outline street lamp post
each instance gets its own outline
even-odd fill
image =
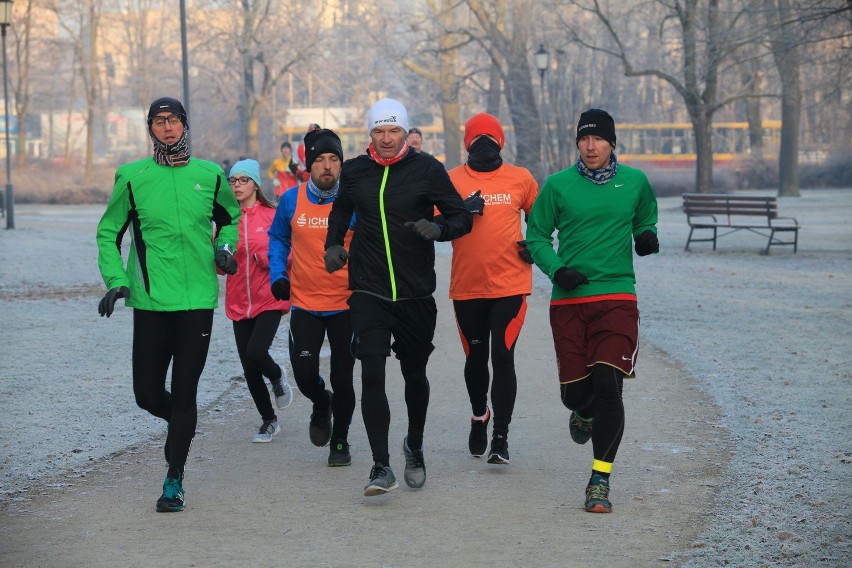
[[[0,0],[0,28],[2,28],[3,72],[3,80],[5,111],[6,162],[5,210],[7,224],[6,229],[15,229],[14,218],[14,193],[11,176],[11,146],[9,122],[8,69],[6,43],[7,29],[11,22],[13,4],[13,0]]]
[[[549,54],[541,43],[539,49],[534,53],[535,65],[539,72],[541,84],[541,110],[542,120],[545,125],[545,133],[547,133],[544,144],[541,150],[541,156],[542,176],[546,175],[547,167],[547,155],[550,142],[549,129],[549,125],[546,118],[545,105],[545,86],[544,79],[549,63]]]

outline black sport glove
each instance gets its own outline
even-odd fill
[[[423,239],[434,241],[441,237],[441,228],[438,224],[422,219],[421,219],[415,222],[407,222],[403,225],[410,228],[419,236]]]
[[[120,298],[130,299],[130,293],[128,288],[124,286],[120,286],[115,288],[110,289],[100,301],[98,308],[99,315],[102,317],[106,316],[108,318],[112,315],[116,301]]]
[[[481,216],[484,214],[484,209],[485,203],[484,198],[480,196],[481,190],[476,190],[475,192],[471,193],[469,197],[464,200],[464,203],[467,209],[470,214],[477,214]]]
[[[530,252],[526,244],[526,240],[517,241],[517,245],[521,248],[517,252],[521,259],[525,262],[529,264],[534,264],[534,261]]]
[[[214,258],[216,266],[227,274],[231,275],[236,274],[238,267],[237,262],[233,254],[232,248],[227,244],[221,246],[216,252]]]
[[[296,174],[298,170],[299,166],[297,162],[291,162],[288,167],[288,169],[292,172],[290,173]]]
[[[331,245],[326,251],[324,257],[325,267],[328,273],[332,273],[344,267],[350,255],[342,245]]]
[[[649,229],[635,237],[635,250],[638,256],[643,256],[660,252],[659,251],[659,242],[656,233]]]
[[[273,297],[277,300],[282,301],[290,300],[290,295],[291,287],[288,279],[282,277],[271,284],[271,289]]]
[[[571,291],[583,284],[588,284],[587,278],[581,273],[573,269],[566,267],[560,267],[554,275],[554,282],[566,291]]]

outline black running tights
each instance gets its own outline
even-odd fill
[[[625,424],[625,415],[622,395],[624,374],[619,370],[606,364],[599,363],[593,365],[591,374],[584,379],[560,385],[562,402],[568,408],[575,411],[583,417],[594,417],[594,426],[592,432],[593,453],[596,460],[613,463],[622,438]]]
[[[178,477],[182,475],[196,427],[197,419],[196,399],[198,383],[205,364],[209,346],[213,317],[213,309],[170,312],[159,312],[135,309],[133,320],[134,327],[132,356],[133,366],[133,384],[136,401],[141,408],[168,422],[169,467],[168,477]],[[172,367],[171,391],[166,389],[166,380],[170,363]]]
[[[263,379],[264,375],[272,381],[282,378],[282,370],[269,354],[269,350],[279,326],[282,315],[281,311],[273,310],[259,313],[255,318],[233,321],[233,330],[238,353],[244,372],[245,379],[251,395],[257,409],[263,421],[270,421],[277,418],[272,406],[268,389]]]

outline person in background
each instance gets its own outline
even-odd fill
[[[368,119],[368,130],[371,141],[366,153],[344,162],[339,191],[329,216],[325,258],[326,269],[331,273],[343,268],[349,259],[349,286],[354,355],[360,360],[362,372],[362,412],[374,462],[364,496],[382,495],[398,487],[390,462],[388,445],[390,410],[385,387],[386,361],[392,350],[397,354],[405,384],[405,399],[408,412],[408,432],[402,444],[406,462],[404,479],[410,488],[421,488],[425,484],[426,472],[423,451],[423,439],[430,389],[426,373],[427,362],[432,351],[437,312],[433,294],[436,285],[434,241],[448,241],[469,233],[472,223],[471,216],[452,184],[442,164],[433,158],[416,153],[405,140],[409,126],[406,108],[394,99],[381,99],[370,108]],[[344,246],[353,215],[358,215],[350,248]],[[433,218],[436,205],[443,218]]]
[[[280,149],[281,156],[274,160],[268,171],[268,176],[273,182],[273,191],[276,196],[280,197],[286,190],[297,185],[299,181],[299,176],[302,171],[298,161],[293,158],[291,143],[286,141],[281,144]]]
[[[304,137],[301,143],[300,142],[297,148],[297,155],[300,165],[300,172],[298,176],[298,182],[304,182],[310,179],[310,171],[306,164],[306,155]],[[320,125],[316,123],[310,123],[305,134],[321,129]]]
[[[470,211],[477,214],[470,233],[453,241],[450,293],[465,355],[464,377],[473,413],[469,438],[469,450],[473,456],[482,457],[488,448],[487,429],[492,413],[487,403],[490,383],[494,423],[488,462],[494,464],[509,464],[507,436],[516,398],[517,382],[514,360],[514,348],[523,324],[527,308],[525,297],[532,292],[532,260],[523,240],[522,216],[529,214],[538,193],[538,185],[528,169],[505,163],[500,154],[505,142],[502,126],[497,118],[487,113],[479,113],[470,118],[465,125],[464,142],[469,157],[465,163],[449,171],[449,176],[459,193],[473,203],[475,198],[482,205]],[[489,375],[489,354],[493,371],[493,383]]]
[[[241,208],[239,227],[239,240],[235,256],[238,268],[237,274],[226,276],[226,316],[233,321],[233,329],[238,353],[248,388],[263,422],[251,442],[260,443],[271,442],[274,435],[280,432],[281,428],[271,403],[264,376],[270,380],[278,409],[282,410],[291,404],[292,390],[286,378],[285,370],[274,361],[268,352],[283,317],[290,309],[290,302],[275,299],[270,291],[268,254],[269,240],[267,233],[275,213],[275,206],[264,196],[261,187],[259,163],[251,158],[236,162],[230,171],[228,182]]]
[[[535,263],[553,282],[550,310],[550,320],[556,354],[562,404],[572,411],[569,423],[570,435],[577,444],[585,444],[591,437],[593,449],[592,473],[586,489],[585,511],[609,514],[612,509],[609,493],[612,467],[625,428],[625,412],[622,398],[623,378],[634,376],[638,345],[639,320],[631,243],[640,257],[658,252],[656,197],[645,175],[640,170],[618,163],[615,153],[616,137],[614,120],[605,110],[589,109],[581,114],[576,130],[576,143],[580,155],[575,165],[548,177],[532,209],[528,223],[526,243]],[[558,248],[553,247],[553,232],[557,232]]]
[[[422,132],[419,128],[413,127],[409,129],[406,139],[410,147],[412,147],[417,153],[421,153],[427,156],[431,156],[431,154],[427,153],[422,150],[423,138]]]
[[[168,423],[168,434],[164,449],[168,468],[156,510],[164,513],[184,510],[185,494],[183,486],[185,466],[197,423],[197,386],[206,361],[219,290],[216,268],[233,275],[238,267],[234,257],[240,209],[219,164],[190,156],[188,117],[181,102],[166,96],[152,102],[147,115],[148,132],[153,144],[153,156],[118,167],[111,197],[97,228],[98,264],[107,291],[97,307],[101,317],[110,317],[120,297],[133,311],[132,369],[134,396],[139,406]],[[120,248],[126,230],[130,233],[129,257],[125,267]],[[172,370],[170,390],[165,389],[169,366]],[[219,227],[215,240],[213,225]]]
[[[312,443],[320,448],[330,443],[328,466],[345,466],[351,463],[348,439],[348,433],[356,402],[353,381],[354,358],[349,347],[352,333],[349,306],[348,274],[346,269],[332,275],[325,271],[323,256],[329,213],[338,192],[343,155],[341,141],[333,131],[320,129],[308,133],[305,137],[307,166],[312,175],[310,179],[285,193],[278,205],[269,233],[269,257],[272,295],[281,300],[290,300],[292,304],[289,339],[290,360],[299,390],[314,403],[309,426],[309,436]],[[330,392],[320,372],[320,352],[326,335],[330,346]],[[351,237],[351,231],[345,239],[347,246]]]

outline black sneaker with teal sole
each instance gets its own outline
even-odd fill
[[[365,496],[376,496],[385,494],[397,489],[398,485],[393,472],[390,466],[386,466],[376,463],[371,470],[370,475],[370,481],[365,488],[364,493]]]
[[[163,492],[156,505],[156,512],[178,512],[184,510],[184,500],[185,494],[182,485],[182,480],[179,478],[166,477],[163,486]]]

